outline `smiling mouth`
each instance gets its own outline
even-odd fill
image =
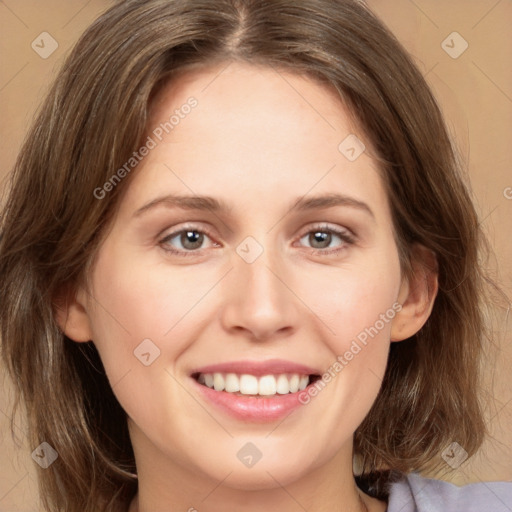
[[[286,373],[257,376],[250,374],[242,374],[214,372],[216,373],[195,373],[191,375],[198,383],[219,392],[224,392],[235,395],[241,396],[264,397],[270,397],[295,393],[303,390],[309,385],[320,379],[320,375],[313,374],[309,375],[294,373]]]

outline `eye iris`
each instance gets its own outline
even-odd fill
[[[315,232],[310,235],[310,240],[312,247],[319,248],[324,248],[329,246],[331,241],[332,236],[330,233],[322,232]],[[325,243],[327,240],[327,245],[322,245],[319,247],[315,244],[318,242],[321,244]]]
[[[196,249],[201,246],[203,241],[204,235],[195,231],[185,231],[181,234],[180,241],[185,249]]]

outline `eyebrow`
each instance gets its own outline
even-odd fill
[[[138,217],[154,208],[164,206],[170,208],[179,208],[187,210],[210,211],[216,213],[228,213],[232,210],[232,206],[222,200],[209,196],[183,195],[169,194],[155,199],[136,210],[133,216]],[[350,207],[365,212],[375,219],[375,215],[371,209],[366,203],[346,195],[332,193],[307,198],[304,196],[297,199],[290,207],[290,211],[306,211],[329,208],[339,206]]]

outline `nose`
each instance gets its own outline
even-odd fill
[[[300,308],[300,302],[293,290],[294,286],[289,272],[285,272],[282,258],[265,250],[253,263],[248,263],[234,253],[234,268],[230,275],[226,293],[226,300],[221,311],[221,321],[225,330],[234,333],[242,333],[250,339],[261,341],[277,337],[286,337],[296,331],[301,313]]]

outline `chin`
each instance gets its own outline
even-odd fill
[[[295,467],[292,472],[290,467],[263,466],[258,469],[256,467],[250,468],[236,468],[226,479],[224,483],[226,487],[239,490],[250,491],[271,490],[282,486],[286,486],[297,480],[302,476],[302,472],[298,472]],[[222,476],[217,476],[224,479],[226,475]]]

